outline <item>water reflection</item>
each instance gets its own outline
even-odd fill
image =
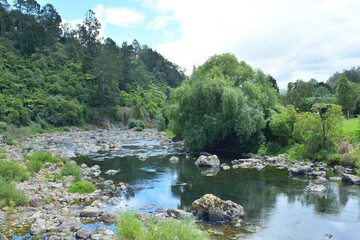
[[[217,230],[226,232],[226,237],[262,239],[309,239],[323,239],[326,233],[334,234],[334,239],[357,239],[360,227],[360,190],[358,186],[352,186],[340,183],[331,182],[328,186],[328,191],[325,197],[319,197],[304,193],[304,189],[312,180],[308,178],[302,178],[290,179],[287,175],[286,170],[279,170],[267,167],[260,171],[252,169],[231,169],[227,171],[220,171],[215,174],[204,174],[205,169],[200,171],[194,164],[195,159],[177,155],[180,159],[179,164],[172,164],[167,160],[171,157],[158,155],[150,158],[144,162],[137,159],[137,156],[131,156],[108,158],[100,162],[96,162],[87,157],[76,158],[76,162],[85,163],[90,167],[96,164],[100,165],[102,172],[112,169],[121,170],[115,176],[101,175],[107,179],[112,179],[115,183],[122,182],[129,186],[143,186],[152,188],[141,190],[129,190],[120,198],[124,198],[119,206],[125,208],[130,207],[138,209],[147,204],[155,203],[164,208],[175,207],[191,212],[191,203],[207,193],[211,193],[223,199],[229,199],[243,206],[246,213],[242,222],[242,226],[237,228],[227,225],[216,225]]]

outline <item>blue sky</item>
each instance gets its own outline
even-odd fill
[[[65,22],[71,23],[75,26],[84,19],[87,10],[92,9],[102,24],[103,28],[101,35],[105,37],[110,37],[120,45],[125,41],[130,42],[136,38],[142,45],[146,44],[160,53],[169,60],[186,69],[186,73],[191,74],[192,67],[201,65],[213,54],[232,53],[240,60],[244,60],[254,68],[258,68],[267,74],[271,74],[277,81],[281,88],[286,88],[288,82],[300,79],[307,81],[314,78],[320,81],[325,81],[334,73],[360,65],[360,15],[358,11],[360,7],[360,1],[356,0],[246,0],[105,0],[101,1],[91,0],[37,0],[42,5],[49,3],[53,4]]]

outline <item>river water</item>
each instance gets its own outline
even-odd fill
[[[90,167],[96,164],[100,166],[102,171],[101,177],[113,180],[115,184],[123,181],[128,187],[128,191],[120,196],[121,202],[116,208],[138,210],[146,204],[156,204],[158,205],[149,211],[153,211],[158,207],[168,208],[173,207],[191,212],[191,205],[193,201],[208,193],[212,193],[224,200],[231,200],[242,205],[245,211],[245,215],[240,224],[230,223],[199,223],[202,228],[209,229],[217,233],[213,235],[214,239],[324,239],[329,234],[333,235],[332,239],[359,239],[360,233],[360,187],[337,182],[331,182],[327,185],[328,191],[325,197],[314,196],[304,192],[304,188],[313,180],[308,177],[289,178],[286,171],[268,167],[261,170],[251,169],[231,169],[227,171],[221,170],[214,176],[207,176],[206,169],[197,168],[194,164],[197,156],[188,156],[179,153],[172,147],[166,151],[168,155],[164,156],[164,151],[157,139],[148,140],[133,138],[131,143],[123,145],[123,149],[118,152],[105,152],[74,158],[77,163],[85,163]],[[222,163],[226,162],[231,166],[231,162],[236,156],[219,156]],[[121,171],[112,177],[103,173],[111,169]],[[178,156],[180,159],[179,163],[173,164],[168,161],[171,156]],[[142,153],[150,157],[145,161],[140,161],[137,156]],[[85,226],[85,228],[104,227],[99,223]],[[142,190],[135,190],[139,185],[147,188]],[[106,227],[115,230],[114,224]]]

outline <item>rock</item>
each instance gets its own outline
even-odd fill
[[[63,230],[75,231],[80,230],[82,228],[82,224],[80,220],[76,218],[66,218],[56,229],[59,231],[65,231]]]
[[[45,205],[45,201],[41,198],[34,198],[29,201],[29,206],[34,207],[36,208],[41,207]]]
[[[96,207],[88,206],[86,207],[80,212],[80,216],[83,217],[90,217],[88,218],[98,217],[101,213],[105,212],[104,211]]]
[[[0,235],[0,240],[8,240],[8,239],[5,235],[1,234]]]
[[[314,181],[318,184],[326,184],[330,182],[325,178],[323,177],[319,177]]]
[[[92,231],[89,229],[82,229],[78,231],[77,230],[76,237],[82,239],[86,239],[90,238],[91,234],[92,236]]]
[[[220,167],[202,167],[200,168],[199,168],[201,175],[206,176],[216,176],[220,170]]]
[[[53,164],[49,162],[45,162],[43,165],[43,168],[52,168],[53,166]]]
[[[56,166],[59,167],[63,167],[64,165],[64,163],[63,162],[60,162],[56,163]]]
[[[211,194],[207,194],[192,203],[193,211],[194,215],[201,219],[208,220],[228,220],[232,221],[243,217],[244,213],[244,210],[242,206],[233,202],[229,200],[225,201]]]
[[[102,221],[106,223],[111,223],[115,222],[118,216],[118,214],[115,214],[117,213],[110,211],[106,211],[108,212],[104,212],[99,218],[99,221]]]
[[[180,162],[179,161],[179,157],[175,156],[173,156],[168,160],[173,164]]]
[[[290,176],[297,175],[302,175],[309,174],[311,171],[311,166],[307,165],[303,166],[298,166],[291,168],[288,169],[288,173]]]
[[[153,208],[158,205],[156,204],[148,204],[143,206],[139,209],[142,210],[148,210]]]
[[[341,181],[342,180],[341,177],[340,177],[334,176],[336,177],[329,177],[330,180],[337,181]]]
[[[199,167],[219,167],[220,165],[220,161],[218,157],[216,155],[208,156],[201,155],[196,161],[195,164],[196,165]]]
[[[114,239],[110,236],[108,236],[101,234],[93,234],[92,236],[91,234],[91,239],[94,240],[111,240]]]
[[[224,169],[225,171],[231,169],[229,168],[231,167],[226,165],[222,167],[223,171]]]
[[[189,213],[179,209],[174,208],[170,208],[167,210],[167,214],[171,217],[178,219],[182,219],[191,218],[193,217],[193,214]]]
[[[115,206],[120,204],[121,202],[121,200],[117,197],[113,197],[111,198],[110,198],[108,202],[110,202],[108,203]]]
[[[16,219],[17,217],[17,215],[16,214],[12,214],[8,216],[7,217],[7,221],[12,221]]]
[[[70,215],[69,214],[69,210],[66,206],[65,208],[62,208],[61,211],[61,215],[66,216]]]
[[[345,182],[351,183],[353,184],[360,185],[360,177],[355,175],[349,174],[342,174],[342,181]]]
[[[312,174],[311,175],[315,177],[320,177],[325,178],[326,176],[326,172],[324,171],[314,171],[310,173]]]
[[[105,172],[105,174],[110,175],[114,175],[120,171],[117,170],[109,170]]]
[[[311,183],[311,184],[308,185],[305,189],[306,192],[314,194],[325,194],[327,190],[327,189],[324,185],[320,185]]]
[[[101,185],[105,187],[109,187],[113,185],[114,185],[113,180],[107,180],[101,183]]]
[[[88,169],[88,173],[93,176],[96,177],[100,176],[101,172],[100,167],[101,166],[95,165],[94,166]]]
[[[140,155],[139,154],[138,159],[142,161],[146,161],[148,157],[145,155]]]
[[[155,211],[155,213],[160,213],[167,212],[167,210],[166,210],[162,207],[158,207]]]
[[[43,233],[47,232],[46,231],[45,222],[46,221],[42,219],[38,219],[36,222],[31,225],[30,232],[31,235],[37,235]]]
[[[342,172],[346,169],[344,167],[337,165],[334,167],[334,172],[337,173],[344,173]]]

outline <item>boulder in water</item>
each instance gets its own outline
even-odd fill
[[[198,166],[199,167],[219,167],[220,165],[220,161],[217,155],[207,156],[201,155],[194,164]]]
[[[354,183],[352,184],[360,185],[360,177],[355,175],[349,174],[343,174],[342,177],[342,181],[345,182]]]
[[[232,221],[243,217],[244,213],[244,210],[242,206],[233,202],[229,200],[225,201],[211,194],[207,194],[192,203],[193,210],[193,214],[199,218],[206,220],[215,221],[220,220],[218,221],[228,220]]]
[[[298,166],[291,168],[288,169],[288,174],[292,176],[295,175],[303,175],[308,174],[312,171],[311,166],[307,165],[303,166]]]

